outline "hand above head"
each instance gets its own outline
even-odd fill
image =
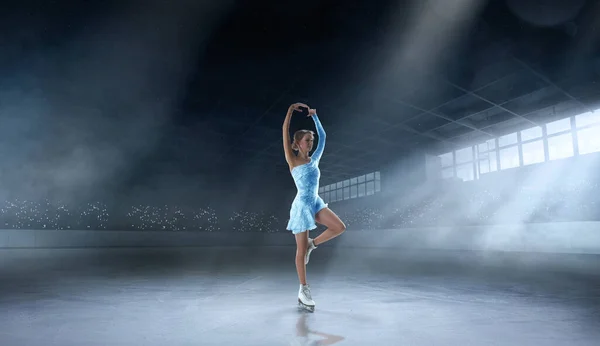
[[[303,103],[295,103],[291,105],[290,106],[289,108],[295,111],[300,111],[302,107],[303,108],[309,109],[311,108],[307,105]]]
[[[316,109],[311,109],[309,108],[308,116],[310,116],[308,117],[312,116],[316,114]]]

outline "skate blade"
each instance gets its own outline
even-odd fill
[[[299,299],[298,302],[298,307],[303,310],[305,310],[310,312],[314,312],[315,308],[314,306],[311,306],[303,304]]]

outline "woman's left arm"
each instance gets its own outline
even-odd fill
[[[318,161],[321,157],[323,153],[325,145],[326,139],[326,134],[324,129],[316,113],[316,110],[312,109],[309,112],[309,116],[312,116],[314,122],[316,127],[318,138],[318,144],[312,156],[312,157]]]

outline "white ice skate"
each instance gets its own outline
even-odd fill
[[[315,303],[312,299],[310,290],[310,286],[308,284],[306,285],[300,285],[298,296],[298,303],[299,307],[300,307],[311,312],[314,312],[315,307]]]
[[[314,245],[314,239],[309,238],[308,242],[308,246],[307,251],[305,257],[305,265],[308,264],[310,258],[310,254],[313,250],[317,248],[318,247]]]

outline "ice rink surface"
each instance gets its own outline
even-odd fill
[[[178,249],[24,249],[0,250],[0,339],[3,345],[43,346],[140,345],[444,345],[597,345],[600,337],[600,291],[597,256],[581,256],[418,251],[405,252],[371,249],[319,248],[312,253],[307,275],[317,307],[314,313],[302,312],[297,307],[298,280],[295,272],[293,247],[216,248],[199,247]]]

